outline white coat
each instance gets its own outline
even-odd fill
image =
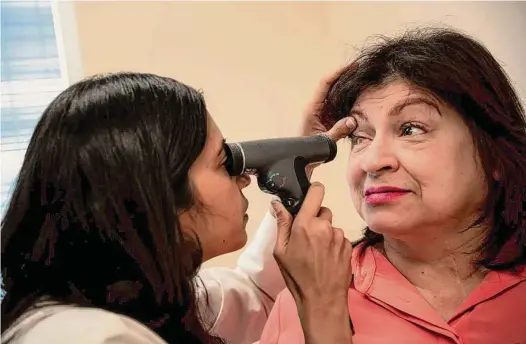
[[[234,269],[217,267],[204,269],[198,273],[197,289],[200,311],[205,320],[212,325],[211,331],[226,340],[228,344],[252,344],[258,341],[269,313],[279,292],[286,287],[278,267],[272,255],[277,230],[276,219],[268,212],[256,232],[255,237],[242,253]],[[40,304],[38,308],[25,314],[2,335],[1,342],[5,343],[11,339],[10,344],[167,344],[159,336],[142,324],[133,319],[97,308],[85,308],[67,305],[50,304]]]

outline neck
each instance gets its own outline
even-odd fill
[[[486,232],[485,228],[479,227],[475,227],[462,232],[451,232],[438,235],[439,231],[432,231],[433,235],[425,236],[421,236],[421,230],[418,237],[410,237],[401,239],[391,237],[384,235],[383,249],[386,256],[396,268],[409,278],[412,276],[420,276],[417,279],[432,275],[439,276],[444,279],[464,280],[471,277],[474,273],[478,271],[474,263],[480,255],[478,249]]]

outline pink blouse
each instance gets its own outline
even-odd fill
[[[353,344],[478,344],[526,344],[526,266],[521,266],[516,273],[490,271],[480,284],[468,297],[449,321],[443,320],[425,300],[414,286],[375,248],[367,248],[364,257],[359,263],[355,252],[352,261],[354,280],[349,291],[348,302],[349,313],[354,327]],[[304,344],[304,338],[294,300],[288,290],[284,290],[278,297],[263,332],[259,344]]]

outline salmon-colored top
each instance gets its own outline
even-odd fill
[[[453,317],[448,321],[443,320],[414,287],[376,248],[367,248],[363,260],[359,261],[355,253],[352,260],[354,280],[349,291],[348,303],[349,313],[354,327],[353,344],[475,344],[526,344],[526,266],[521,266],[516,273],[491,271],[463,303]],[[304,338],[294,299],[288,290],[284,290],[278,297],[260,339],[260,344],[304,344]]]

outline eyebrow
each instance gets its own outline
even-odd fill
[[[412,97],[404,100],[396,104],[389,112],[388,116],[395,116],[399,114],[405,107],[412,105],[424,104],[430,106],[436,110],[441,117],[442,113],[436,103],[425,97]],[[350,110],[350,116],[353,115],[365,121],[369,121],[367,117],[362,111],[357,109]]]

